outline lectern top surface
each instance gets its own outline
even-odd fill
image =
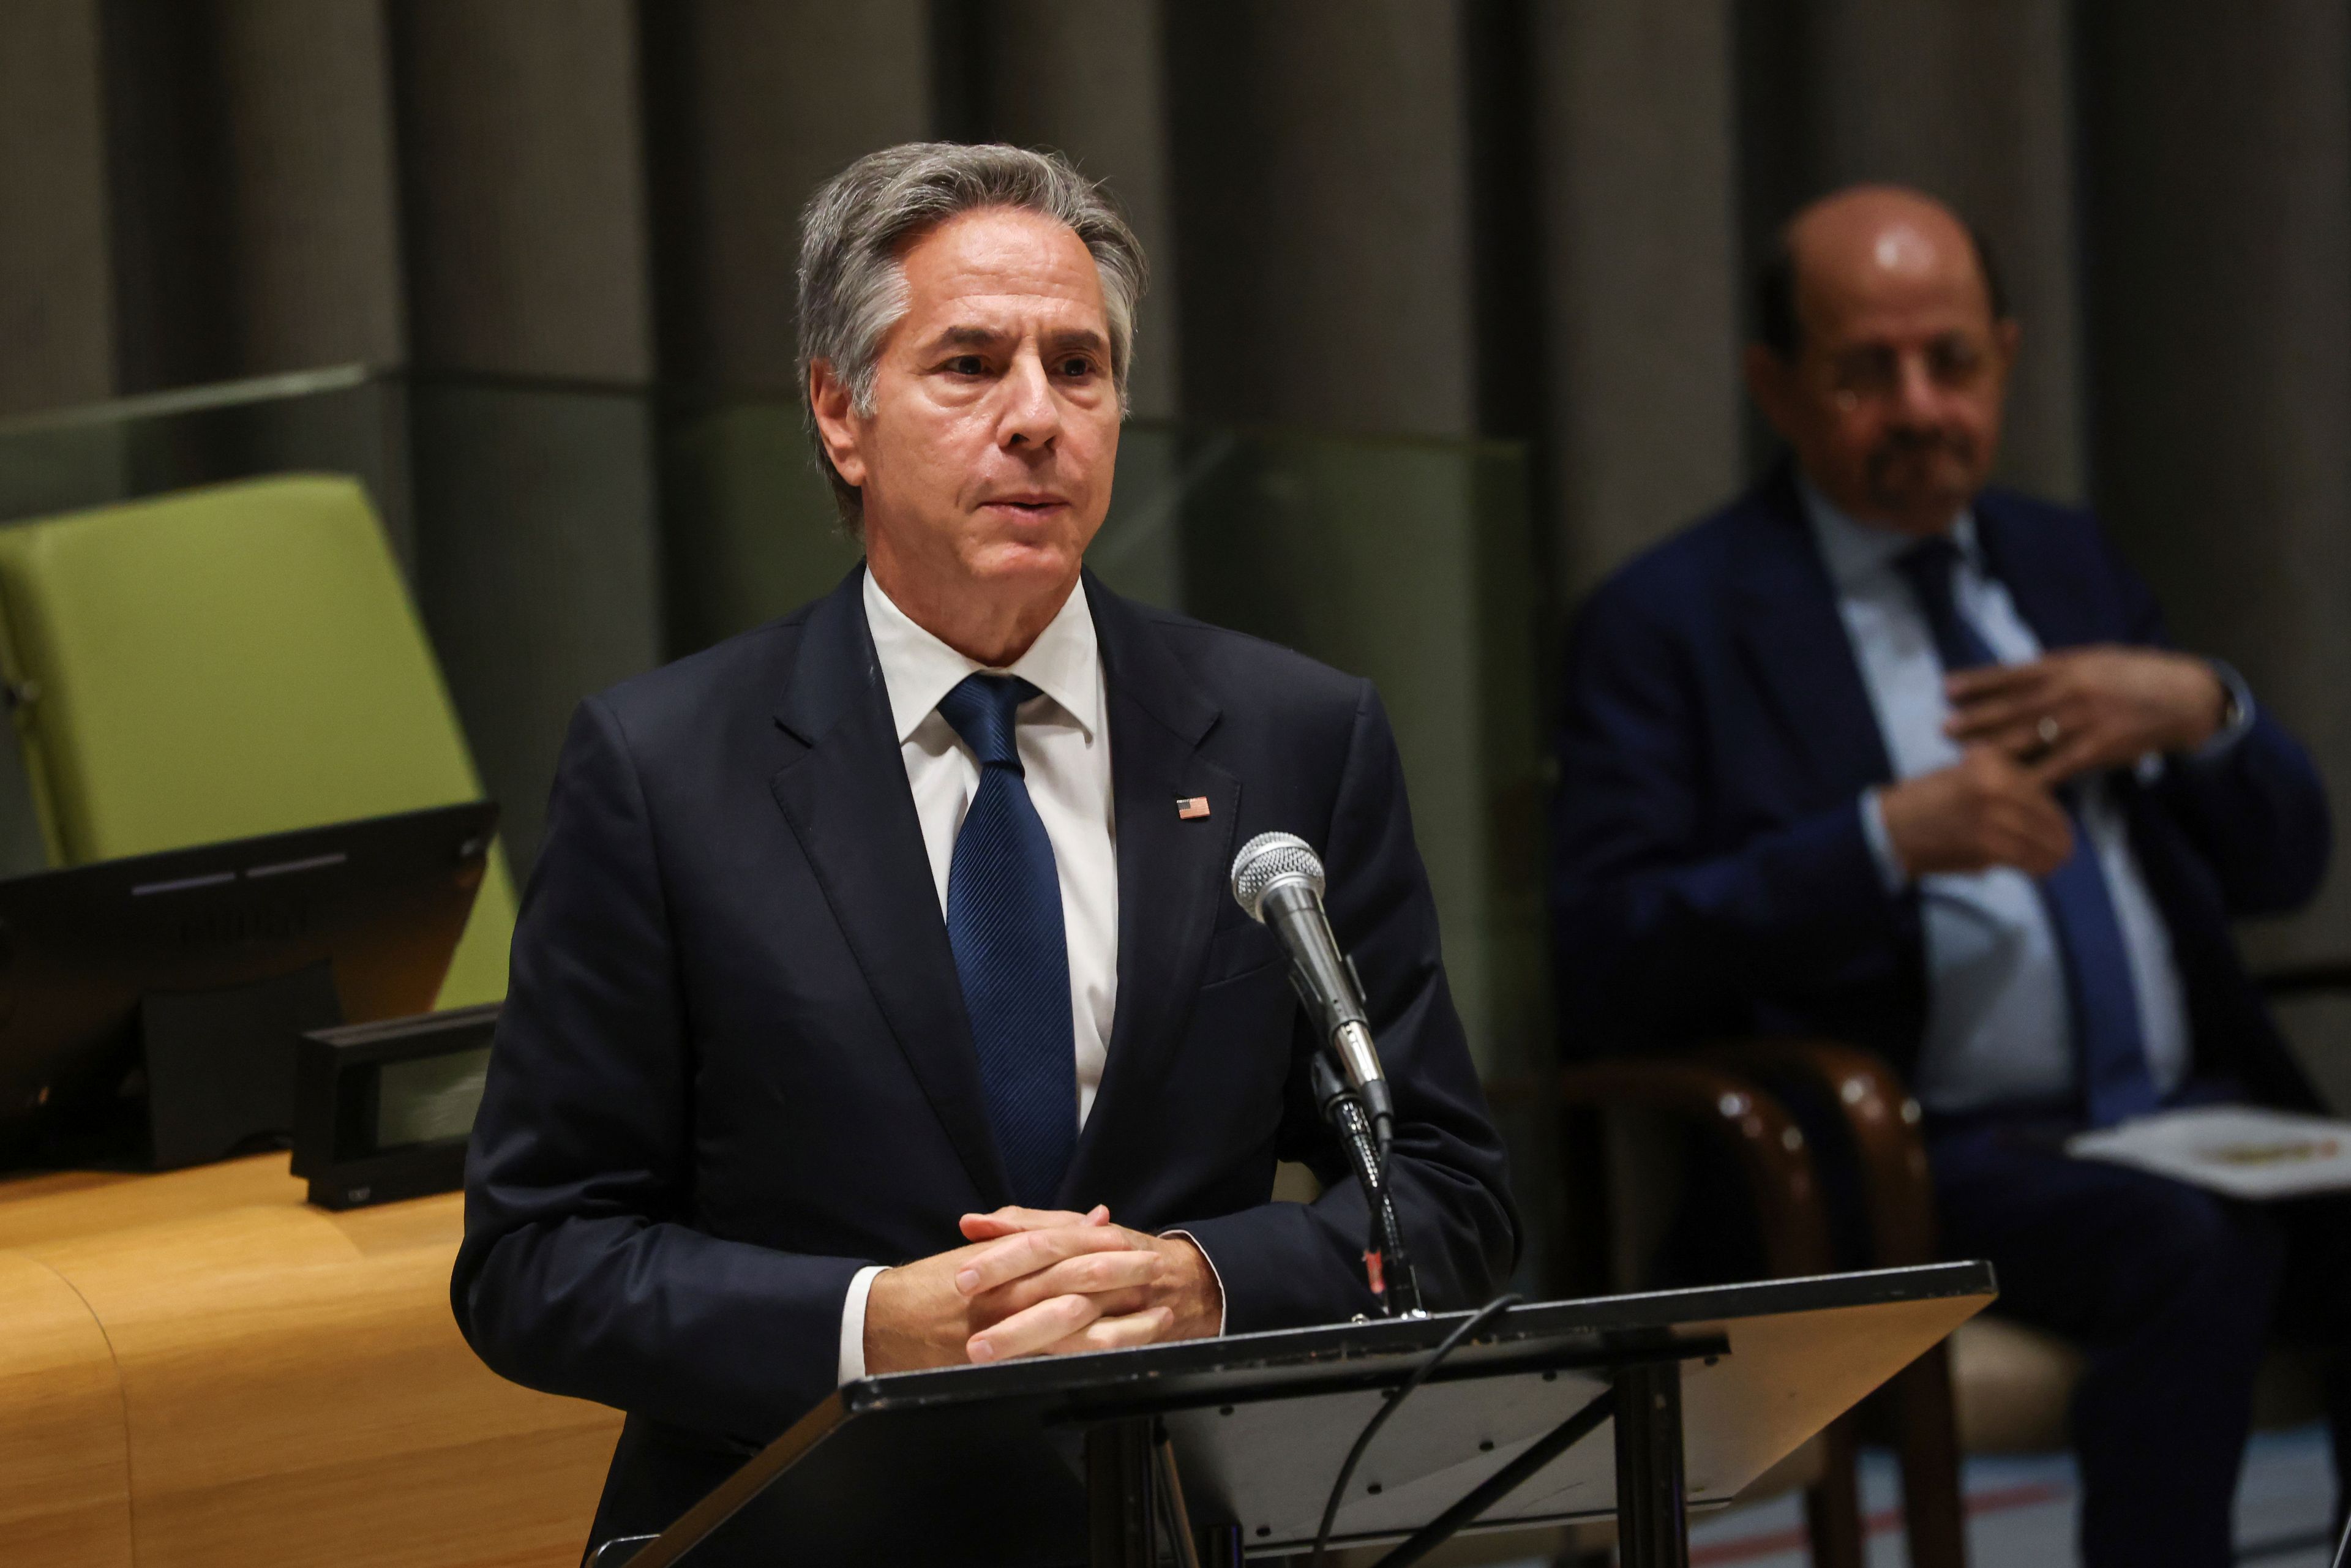
[[[1325,1495],[1355,1434],[1394,1388],[1463,1317],[1451,1313],[1422,1320],[1366,1322],[871,1379],[850,1384],[761,1453],[712,1499],[743,1509],[686,1558],[691,1568],[775,1563],[783,1542],[792,1562],[1070,1563],[1084,1559],[1083,1432],[1102,1420],[1151,1416],[1173,1441],[1195,1524],[1238,1523],[1253,1552],[1311,1542]],[[1726,1500],[1988,1303],[1996,1291],[1988,1264],[1954,1264],[1520,1306],[1454,1354],[1370,1448],[1337,1517],[1341,1542],[1396,1540],[1437,1515],[1605,1392],[1614,1365],[1666,1359],[1681,1364],[1687,1496],[1694,1506]],[[1614,1508],[1614,1453],[1604,1429],[1548,1463],[1482,1518],[1486,1525],[1532,1524],[1602,1516]]]
[[[977,1401],[1071,1398],[1090,1408],[1098,1402],[1180,1402],[1186,1391],[1208,1391],[1280,1372],[1276,1385],[1286,1390],[1300,1376],[1390,1383],[1402,1375],[1376,1364],[1434,1349],[1469,1312],[1455,1312],[1413,1320],[1372,1320],[1187,1341],[1128,1350],[908,1373],[864,1379],[844,1385],[840,1396],[845,1414],[860,1414]],[[1629,1343],[1699,1324],[1860,1306],[1989,1300],[1997,1292],[1990,1263],[1961,1262],[1537,1303],[1513,1308],[1478,1341],[1448,1358],[1447,1370],[1520,1359],[1533,1345],[1551,1366],[1581,1346],[1603,1356]]]

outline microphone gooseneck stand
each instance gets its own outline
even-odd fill
[[[1322,1110],[1349,1157],[1366,1198],[1370,1224],[1364,1256],[1367,1281],[1384,1317],[1424,1316],[1417,1283],[1385,1179],[1386,1151],[1359,1096],[1339,1077],[1323,1056],[1317,1054],[1310,1069]]]
[[[1366,1198],[1370,1232],[1363,1257],[1368,1285],[1383,1316],[1424,1316],[1420,1294],[1387,1186],[1386,1166],[1395,1118],[1394,1105],[1371,1031],[1360,976],[1337,940],[1322,902],[1326,874],[1312,846],[1292,833],[1266,832],[1252,838],[1235,857],[1230,876],[1232,894],[1249,916],[1274,932],[1290,957],[1290,977],[1302,1009],[1324,1043],[1311,1060],[1311,1085],[1321,1109],[1354,1170]]]

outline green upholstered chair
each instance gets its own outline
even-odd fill
[[[30,788],[53,864],[73,864],[481,799],[482,789],[435,660],[375,514],[357,482],[339,476],[290,476],[208,487],[0,528],[0,669],[11,683]],[[440,996],[444,1007],[502,998],[516,901],[502,853],[496,852]]]

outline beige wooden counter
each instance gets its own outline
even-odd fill
[[[282,1153],[161,1176],[46,1176],[0,1183],[0,1562],[68,1568],[213,1568],[248,1564],[350,1568],[571,1568],[578,1561],[620,1417],[603,1407],[533,1394],[499,1380],[473,1357],[452,1321],[446,1286],[462,1225],[456,1194],[337,1214],[308,1207]]]

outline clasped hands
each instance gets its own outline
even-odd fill
[[[962,1217],[959,1228],[971,1244],[886,1270],[874,1278],[867,1301],[863,1346],[868,1372],[877,1374],[1046,1354],[1111,1349],[1217,1333],[1223,1305],[1215,1273],[1197,1247],[1185,1237],[1158,1237],[1113,1225],[1106,1207],[1084,1214],[1010,1207]]]
[[[1884,788],[1878,800],[1894,852],[1909,875],[1972,872],[2001,864],[2045,877],[2069,859],[2074,844],[2069,819],[2053,791],[2071,778],[2131,764],[2148,752],[2189,751],[2216,734],[2227,712],[2227,689],[2208,664],[2194,657],[2161,650],[2101,644],[2055,653],[2028,664],[1974,668],[1949,675],[1945,688],[1953,711],[1945,730],[1965,748],[1959,763]]]

